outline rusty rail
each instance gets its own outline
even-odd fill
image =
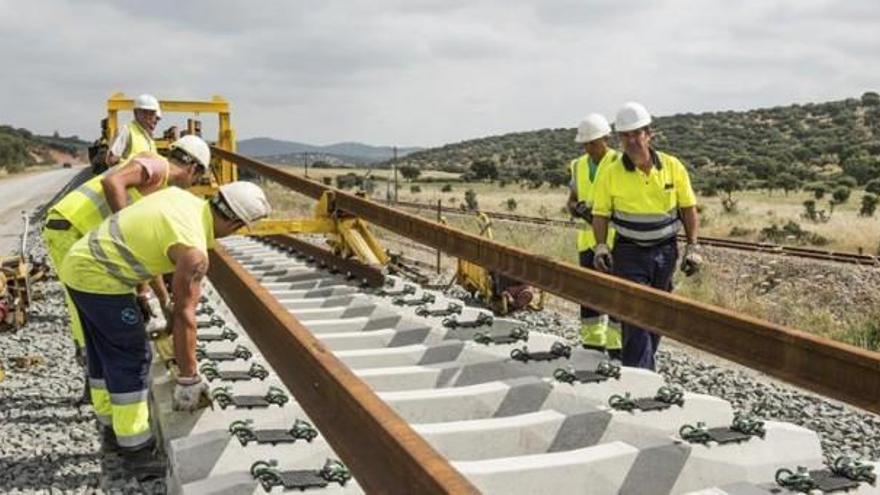
[[[294,250],[306,256],[312,257],[320,264],[330,270],[342,273],[357,278],[370,287],[381,287],[385,281],[385,276],[379,268],[366,265],[354,259],[344,259],[337,256],[331,251],[288,235],[267,236],[267,240],[277,245]]]
[[[252,159],[214,148],[218,156],[316,199],[325,191],[334,191],[336,207],[396,233],[519,280],[529,283],[564,298],[608,314],[819,393],[880,414],[880,354],[680,297],[597,272],[587,270],[495,242],[331,188]]]
[[[361,487],[368,493],[433,494],[477,494],[477,489],[457,471],[344,364],[304,327],[251,275],[220,246],[211,252],[209,276],[218,291],[270,364],[340,457],[352,471]]]

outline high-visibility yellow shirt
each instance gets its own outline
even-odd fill
[[[132,157],[143,152],[148,152],[157,153],[155,141],[151,135],[138,124],[136,120],[132,120],[124,127],[120,130],[119,134],[111,146],[110,151],[120,158],[117,166],[125,164]]]
[[[168,256],[169,247],[178,244],[195,248],[207,254],[207,249],[214,246],[214,232],[213,219],[208,202],[182,189],[170,187],[150,195],[104,220],[98,227],[82,238],[69,250],[58,276],[65,285],[82,292],[105,294],[124,294],[133,292],[137,285],[157,275],[174,272],[174,264]]]
[[[609,148],[596,166],[595,177],[590,172],[590,158],[587,153],[570,163],[570,170],[578,201],[584,202],[588,208],[592,208],[594,197],[594,192],[598,171],[618,158],[619,152]],[[585,220],[578,219],[584,224],[578,228],[577,247],[578,253],[591,249],[597,244],[591,225],[587,224]],[[613,241],[614,232],[610,231],[607,236],[609,241]]]
[[[645,245],[655,244],[673,238],[682,227],[678,209],[696,206],[696,200],[687,170],[677,158],[667,154],[651,150],[653,166],[647,174],[638,168],[623,154],[599,172],[596,184],[593,205],[593,215],[610,217],[612,226],[617,230],[618,238]]]
[[[111,209],[104,192],[102,181],[106,173],[94,177],[66,195],[50,209],[71,223],[81,233],[87,233],[97,226],[112,213]],[[153,153],[145,155],[150,159],[162,160],[165,164],[164,176],[159,184],[159,188],[167,187],[170,169],[169,162],[159,155]],[[143,194],[151,192],[151,190],[142,190],[137,187],[127,187],[128,204],[132,204],[142,198]],[[135,163],[129,161],[126,166],[139,166]]]

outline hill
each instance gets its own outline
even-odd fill
[[[393,155],[393,148],[386,146],[373,146],[360,143],[350,142],[337,143],[329,145],[314,145],[292,141],[286,141],[263,137],[242,140],[238,142],[238,151],[245,155],[255,157],[272,158],[275,163],[302,163],[302,153],[310,153],[310,161],[320,160],[332,163],[367,164],[391,159]],[[398,156],[404,156],[422,149],[413,147],[398,148]]]
[[[62,137],[57,134],[50,136],[42,136],[33,134],[29,130],[0,124],[0,167],[10,172],[17,172],[30,165],[55,163],[60,160],[67,161],[74,160],[83,153],[88,144],[76,136]]]
[[[868,92],[861,97],[823,103],[796,104],[756,110],[680,114],[655,118],[655,148],[677,155],[692,169],[696,183],[731,174],[748,182],[753,187],[783,187],[785,182],[841,180],[863,184],[880,175],[880,94]],[[575,128],[561,128],[507,134],[471,140],[416,152],[406,157],[403,163],[423,168],[466,172],[475,163],[482,167],[494,165],[500,177],[531,180],[542,173],[565,174],[567,162],[582,152],[573,141]]]

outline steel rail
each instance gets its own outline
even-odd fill
[[[733,239],[700,236],[700,242],[705,245],[748,251],[787,255],[795,257],[872,266],[880,266],[880,257],[850,252],[839,252],[793,246],[789,246],[769,243],[744,241]],[[480,211],[490,218],[514,222],[528,223],[540,225],[548,225],[566,228],[575,228],[579,226],[576,221],[526,216],[494,211]],[[432,205],[413,202],[397,202],[393,205],[408,208],[436,210],[436,205]],[[472,213],[460,211],[454,208],[442,206],[441,211],[452,214],[461,215],[471,215]],[[679,240],[685,240],[682,236]]]
[[[244,156],[214,148],[220,157],[315,199],[326,191],[334,191],[336,207],[403,236],[533,285],[566,299],[731,360],[813,391],[880,414],[880,354],[790,328],[687,299],[604,274],[540,256],[465,232],[334,189]]]
[[[277,245],[294,250],[306,256],[314,258],[317,262],[330,270],[342,273],[359,279],[369,286],[374,287],[381,287],[385,281],[385,276],[380,268],[367,265],[353,259],[344,259],[336,255],[331,251],[288,235],[267,236],[268,240]]]
[[[367,493],[434,494],[475,494],[479,491],[454,468],[342,362],[332,353],[222,247],[218,247],[210,253],[209,278],[267,360],[343,461],[352,471],[359,484]]]

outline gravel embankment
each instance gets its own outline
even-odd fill
[[[6,379],[0,383],[0,493],[165,493],[164,482],[155,482],[141,485],[122,470],[120,457],[101,453],[96,423],[91,406],[79,404],[84,384],[83,372],[76,363],[61,286],[55,278],[35,284],[28,324],[16,332],[0,332],[0,359],[6,371]],[[45,250],[37,230],[30,237],[30,255],[39,260],[45,258]]]

